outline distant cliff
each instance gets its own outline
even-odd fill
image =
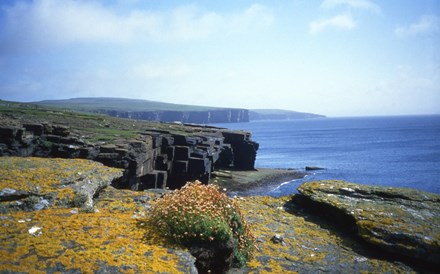
[[[32,103],[39,105],[79,111],[103,114],[115,117],[152,121],[190,123],[201,124],[224,123],[232,123],[247,122],[255,120],[275,120],[298,119],[320,118],[326,116],[310,113],[276,109],[254,109],[250,110],[241,108],[224,108],[204,106],[174,104],[147,100],[121,98],[101,97],[87,97],[85,98],[75,98],[59,100],[46,100]]]
[[[185,105],[166,103],[147,100],[120,98],[98,97],[76,98],[61,100],[47,100],[32,103],[39,105],[88,112],[104,114],[115,117],[127,118],[141,120],[167,122],[195,123],[199,124],[220,123],[226,123],[249,122],[249,112],[247,109],[231,108],[223,108],[204,106]]]
[[[322,118],[326,117],[323,115],[316,114],[310,113],[300,112],[284,110],[274,109],[253,109],[249,111],[249,119],[253,121],[254,120],[282,120],[299,119]]]
[[[220,109],[197,111],[123,111],[100,109],[93,112],[104,114],[115,117],[126,118],[141,120],[169,122],[195,123],[198,124],[227,123],[249,122],[249,112],[245,109]]]

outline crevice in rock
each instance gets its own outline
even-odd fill
[[[358,229],[355,218],[345,212],[345,211],[333,206],[314,201],[310,198],[301,194],[296,194],[284,206],[285,210],[290,213],[300,216],[307,220],[316,224],[323,228],[331,231],[340,237],[343,244],[351,241],[343,240],[349,238],[354,240],[363,247],[359,248],[347,246],[347,248],[353,248],[353,251],[367,258],[372,258],[394,262],[401,262],[409,266],[419,273],[437,273],[436,271],[438,267],[428,262],[421,261],[413,257],[389,252],[378,246],[368,242],[360,236],[358,234]]]

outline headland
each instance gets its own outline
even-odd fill
[[[163,273],[199,273],[194,262],[198,259],[185,248],[169,241],[147,222],[149,211],[154,201],[170,188],[178,190],[185,182],[198,179],[207,184],[214,183],[227,190],[240,192],[272,183],[279,183],[302,177],[305,173],[295,170],[255,169],[254,165],[258,144],[252,141],[250,133],[196,125],[154,123],[9,103],[0,106],[0,167],[0,215],[1,227],[0,270],[5,272],[44,273],[60,272]],[[242,268],[230,268],[227,273],[282,273],[339,272],[434,273],[440,259],[440,216],[438,195],[415,190],[367,186],[339,181],[305,182],[299,189],[299,194],[278,198],[255,196],[237,197],[233,200],[241,207],[243,215],[254,231],[256,246],[254,257]],[[149,188],[161,188],[155,192]]]

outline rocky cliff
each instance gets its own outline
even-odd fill
[[[253,121],[256,120],[285,120],[300,119],[323,118],[326,116],[322,115],[310,113],[300,112],[286,110],[274,109],[251,109],[249,112],[249,119]]]
[[[14,105],[0,111],[0,156],[29,156],[71,158],[80,158],[98,161],[108,166],[124,169],[124,177],[116,186],[138,190],[150,188],[178,188],[188,181],[199,180],[205,183],[209,182],[212,171],[216,168],[233,168],[246,170],[253,169],[258,148],[258,144],[252,141],[250,133],[241,131],[232,131],[220,128],[179,124],[151,123],[126,119],[106,117],[98,115],[88,115],[71,112],[55,111],[29,105],[19,106]]]
[[[247,109],[221,109],[197,111],[123,111],[100,109],[93,112],[104,114],[115,117],[152,121],[173,122],[204,124],[219,123],[228,123],[249,122],[249,114]]]

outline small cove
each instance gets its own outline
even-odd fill
[[[298,186],[305,181],[332,179],[344,180],[357,183],[398,187],[408,187],[440,194],[440,116],[436,115],[424,116],[357,117],[343,118],[323,118],[298,120],[256,121],[248,123],[226,124],[215,124],[215,126],[246,130],[252,132],[252,139],[260,144],[256,164],[256,168],[292,168],[304,171],[304,166],[317,166],[326,170],[308,171],[305,178],[283,183],[282,185],[259,188],[258,194],[263,195],[280,196],[295,193]]]

